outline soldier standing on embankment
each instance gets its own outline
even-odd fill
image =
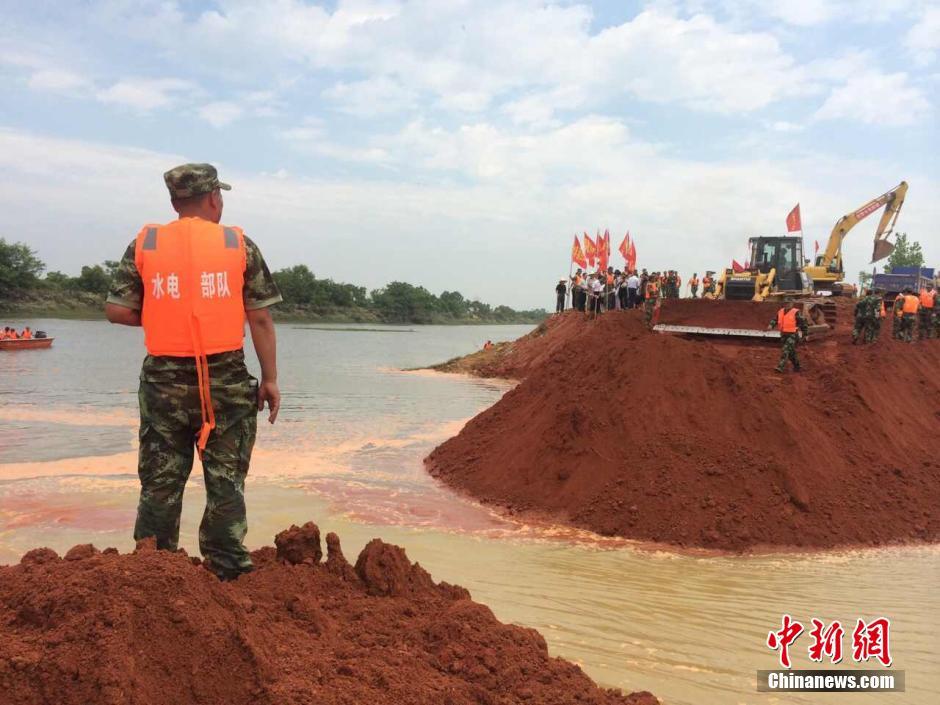
[[[646,287],[644,293],[644,319],[647,326],[651,328],[653,315],[660,295],[660,286],[655,272],[654,275],[647,280]]]
[[[798,343],[798,330],[805,337],[808,333],[807,323],[799,309],[794,306],[793,302],[788,301],[779,310],[776,317],[770,321],[769,329],[777,328],[780,332],[782,341],[781,355],[775,371],[782,373],[785,369],[787,361],[791,361],[795,372],[799,372],[801,368],[796,350]]]
[[[207,501],[199,532],[199,544],[206,566],[221,579],[233,579],[253,567],[243,542],[247,529],[244,486],[256,433],[256,414],[268,402],[270,423],[275,422],[281,401],[277,381],[275,329],[268,308],[282,299],[258,248],[237,227],[219,225],[223,207],[221,191],[231,187],[218,181],[216,169],[208,164],[184,164],[165,173],[164,179],[179,219],[164,225],[146,225],[128,248],[115,275],[106,305],[106,317],[113,323],[143,327],[147,351],[140,377],[140,441],[138,470],[141,488],[134,539],[155,537],[159,549],[177,550],[183,491],[192,468],[196,446],[203,464]],[[244,324],[247,319],[263,376],[260,385],[246,370],[243,350]]]
[[[921,291],[919,295],[919,320],[918,337],[921,341],[926,338],[930,339],[934,337],[934,317],[936,313],[936,296],[932,284],[927,284]]]
[[[920,305],[919,297],[913,294],[912,288],[905,288],[901,298],[901,318],[899,332],[899,338],[905,342],[913,342],[913,336],[916,319]]]

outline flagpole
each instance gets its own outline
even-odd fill
[[[568,277],[567,286],[568,292],[566,296],[566,304],[569,309],[571,306],[569,302],[573,302],[572,279],[572,271],[574,262],[573,257],[569,257],[569,273]]]

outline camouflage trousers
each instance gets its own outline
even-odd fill
[[[693,286],[692,288],[691,286],[691,298],[695,299],[697,298],[698,288],[697,286]]]
[[[876,318],[871,316],[860,316],[855,319],[855,324],[852,333],[853,343],[861,338],[864,343],[872,343],[877,337],[877,330],[878,324]]]
[[[918,339],[932,338],[935,337],[934,326],[935,328],[934,309],[921,308],[919,312],[919,316]]]
[[[913,342],[913,338],[915,323],[915,314],[911,313],[906,313],[902,315],[898,335],[899,339],[905,342]]]
[[[791,361],[795,370],[801,369],[797,353],[797,345],[798,341],[796,334],[782,334],[782,345],[780,358],[776,370],[783,372],[788,361]]]
[[[231,384],[212,384],[211,391],[217,426],[210,434],[202,459],[206,496],[206,505],[199,530],[200,550],[209,568],[222,578],[232,578],[252,568],[251,560],[243,542],[247,529],[244,486],[256,433],[256,414],[257,380],[248,376],[244,381]],[[134,535],[135,540],[156,537],[158,549],[177,550],[184,489],[193,466],[196,438],[201,426],[199,387],[182,384],[159,384],[141,380],[139,392],[140,418],[139,474],[141,489]]]
[[[644,303],[644,319],[647,326],[651,326],[654,313],[656,306],[657,300],[647,298]]]

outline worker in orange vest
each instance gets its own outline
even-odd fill
[[[34,338],[30,327],[26,326],[23,330],[19,337],[21,339],[28,340]]]
[[[804,338],[808,333],[808,326],[804,317],[798,308],[791,301],[787,301],[778,311],[776,316],[770,321],[769,328],[779,330],[782,342],[781,355],[776,370],[780,373],[784,372],[787,362],[791,361],[795,372],[801,372],[801,366],[796,352],[801,333]]]
[[[169,223],[146,225],[129,246],[114,275],[105,313],[111,323],[143,327],[147,353],[140,376],[140,439],[138,469],[141,485],[134,539],[155,538],[158,549],[177,550],[183,493],[197,450],[203,463],[207,506],[199,530],[199,543],[205,566],[223,580],[233,579],[253,568],[243,540],[247,531],[244,486],[256,433],[256,414],[268,404],[270,424],[276,420],[281,400],[277,379],[275,328],[268,308],[282,299],[257,246],[237,227],[220,224],[223,208],[222,190],[230,190],[210,164],[183,164],[163,174],[177,219]],[[247,321],[261,369],[261,383],[247,372],[242,342]]]
[[[932,284],[927,284],[920,292],[918,297],[920,306],[919,313],[919,320],[918,337],[920,340],[934,338],[935,317],[937,312],[936,307],[936,293],[933,288]]]
[[[696,271],[688,283],[691,294],[691,298],[695,299],[697,296],[699,284],[699,280]]]
[[[913,335],[915,322],[920,306],[920,301],[918,296],[914,295],[912,289],[906,287],[901,297],[901,311],[902,313],[899,333],[900,339],[906,342],[913,342]]]

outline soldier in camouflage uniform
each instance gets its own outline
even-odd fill
[[[644,293],[644,319],[647,326],[652,328],[652,322],[653,316],[661,295],[661,285],[658,273],[654,272],[652,276],[648,279]]]
[[[903,296],[899,294],[894,299],[891,312],[892,318],[892,336],[894,339],[901,340],[901,322],[902,318]]]
[[[876,336],[876,320],[880,313],[880,298],[873,295],[871,289],[866,289],[862,298],[858,300],[855,306],[855,324],[852,333],[853,345],[861,338],[863,343],[872,343]]]
[[[262,385],[247,372],[243,349],[207,355],[212,403],[216,422],[202,455],[207,500],[199,532],[200,549],[207,567],[223,579],[232,579],[253,568],[243,541],[247,531],[244,486],[255,438],[257,413],[267,401],[273,424],[281,401],[276,378],[274,331],[268,307],[283,300],[257,246],[245,236],[245,266],[242,299],[262,370]],[[197,372],[194,357],[146,356],[141,370],[139,393],[140,419],[138,473],[142,484],[134,533],[135,540],[156,537],[158,549],[177,550],[183,492],[194,462],[194,444],[202,422]],[[165,181],[180,217],[199,217],[208,220],[221,217],[221,190],[230,188],[219,182],[214,168],[206,164],[186,164],[165,173]],[[105,311],[112,322],[140,326],[145,287],[135,261],[135,240],[127,249],[114,276]],[[213,199],[218,198],[216,218],[211,215]]]
[[[918,331],[918,340],[935,338],[935,318],[937,310],[937,302],[932,284],[926,284],[925,291],[920,294],[921,306],[918,313],[919,320]],[[927,303],[932,305],[925,305],[925,298]]]
[[[795,372],[801,371],[801,366],[797,354],[797,348],[799,336],[797,333],[789,333],[781,332],[782,347],[780,356],[776,371],[782,373],[785,369],[787,361],[791,361]],[[805,318],[799,310],[796,314],[796,321],[797,327],[804,337],[808,334],[808,326]],[[787,301],[776,317],[770,321],[769,328],[774,329],[778,327],[778,318],[781,313],[788,313],[793,309],[794,303]]]
[[[875,300],[874,307],[874,327],[872,339],[872,342],[877,341],[879,338],[884,317],[885,317],[886,313],[883,296],[883,290],[873,290],[873,296]]]

